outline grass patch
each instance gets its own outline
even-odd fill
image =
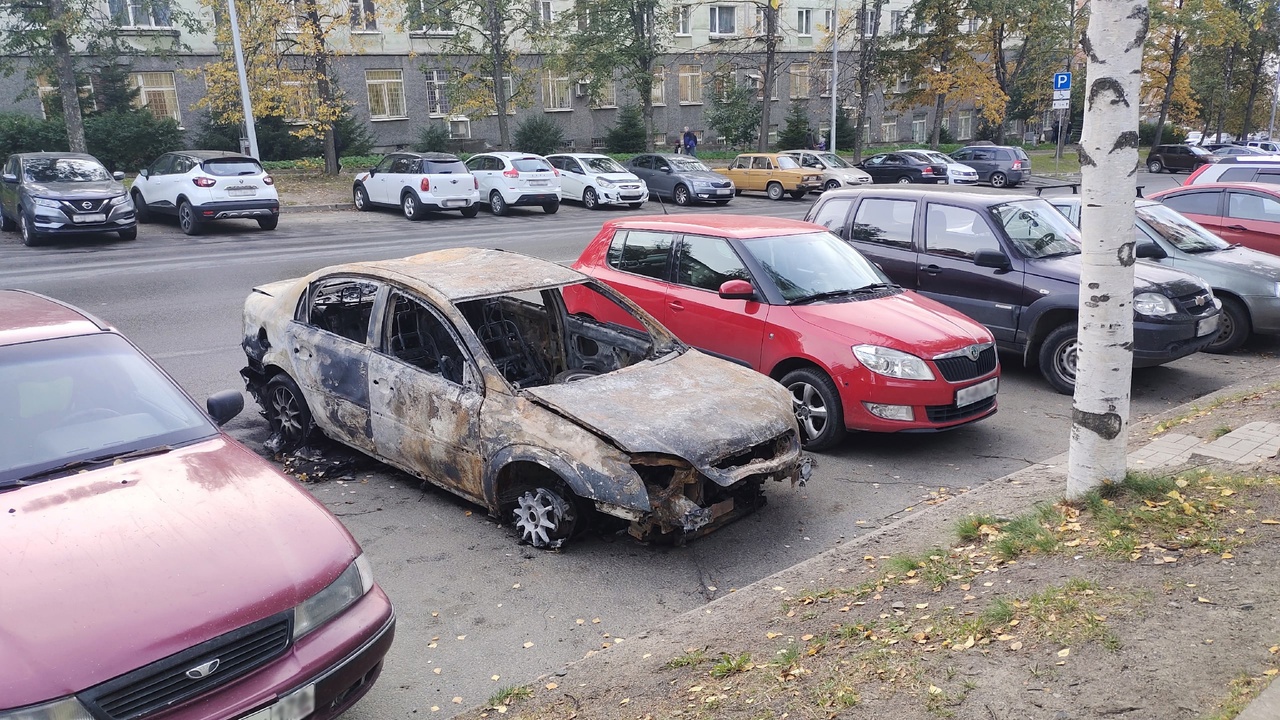
[[[991,516],[985,515],[971,515],[958,521],[955,530],[957,538],[962,542],[967,543],[976,542],[984,538],[984,529],[989,531],[998,525],[998,520]]]
[[[755,666],[752,663],[750,653],[744,652],[736,656],[726,653],[722,654],[720,658],[712,667],[710,673],[715,678],[722,678],[748,670]]]
[[[1280,383],[1273,383],[1259,390],[1247,391],[1220,396],[1203,406],[1193,405],[1190,410],[1182,415],[1165,420],[1157,424],[1151,431],[1151,435],[1159,435],[1177,426],[1189,423],[1199,418],[1207,416],[1214,410],[1226,404],[1238,404],[1245,403],[1259,399],[1271,393],[1280,388]]]
[[[1246,674],[1241,674],[1231,681],[1228,688],[1227,695],[1218,705],[1215,711],[1205,716],[1202,720],[1234,720],[1245,708],[1251,702],[1267,688],[1277,673],[1274,668],[1257,677]]]
[[[702,663],[706,660],[705,651],[701,649],[690,649],[684,654],[675,658],[668,660],[664,667],[671,669],[696,666]]]
[[[492,708],[508,706],[518,701],[527,699],[533,696],[533,691],[528,685],[518,685],[503,688],[491,695],[486,704]]]
[[[1210,432],[1210,437],[1214,440],[1218,439],[1228,434],[1233,430],[1229,425],[1223,425],[1215,428]]]

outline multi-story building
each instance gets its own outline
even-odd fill
[[[458,28],[447,22],[414,28],[404,19],[403,0],[350,0],[340,31],[329,36],[335,79],[357,118],[367,122],[379,150],[411,146],[424,124],[443,123],[451,137],[477,148],[498,142],[497,119],[490,112],[460,112],[450,105],[450,63],[440,55]],[[668,53],[657,66],[652,96],[657,144],[670,143],[688,125],[708,144],[719,140],[703,118],[715,92],[727,82],[752,84],[763,99],[765,4],[724,0],[699,0],[676,4],[659,15],[673,24]],[[193,0],[171,0],[201,20],[206,31],[191,34],[176,27],[164,2],[137,3],[130,0],[103,0],[120,23],[119,35],[139,49],[156,40],[177,41],[184,49],[163,58],[141,55],[129,59],[134,84],[140,88],[139,102],[158,115],[172,117],[190,131],[199,126],[205,111],[197,106],[208,90],[203,68],[222,56],[212,29],[226,17]],[[502,84],[512,100],[510,111],[512,129],[525,117],[541,114],[555,119],[574,148],[601,147],[606,132],[616,123],[619,106],[638,102],[634,92],[615,79],[595,93],[569,71],[551,71],[529,41],[518,41],[516,69]],[[832,79],[829,29],[835,16],[835,2],[823,4],[816,0],[782,0],[777,23],[777,70],[768,94],[772,102],[770,134],[776,133],[792,103],[803,103],[815,128],[825,135],[830,124]],[[908,111],[886,108],[886,96],[903,89],[891,87],[872,94],[864,138],[867,144],[926,141],[932,128],[932,107]],[[13,100],[10,108],[35,115],[44,112],[41,97],[53,90],[18,73],[0,80],[0,91]],[[858,44],[857,31],[840,40],[839,98],[846,107],[856,102],[852,79]],[[943,117],[943,125],[956,140],[969,140],[976,129],[976,111],[962,108]],[[574,0],[532,0],[536,20],[549,24],[572,9]],[[892,0],[883,7],[880,32],[888,35],[906,14],[907,0]],[[840,10],[847,26],[863,31],[864,23],[848,20],[854,13],[847,7]],[[849,147],[852,138],[837,138],[840,147]],[[285,26],[280,31],[286,36],[298,28]]]

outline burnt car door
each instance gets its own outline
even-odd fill
[[[400,289],[390,290],[378,326],[378,338],[370,358],[369,383],[374,443],[378,456],[398,468],[484,504],[479,419],[484,396],[479,372],[454,328],[428,302]]]
[[[313,282],[285,336],[285,342],[291,358],[294,377],[302,390],[316,422],[326,434],[333,438],[364,450],[373,450],[368,387],[369,331],[375,303],[381,285],[367,278],[347,276],[329,276]]]
[[[958,310],[988,327],[999,342],[1012,342],[1015,338],[1024,295],[1024,274],[1019,257],[1013,256],[1003,248],[997,234],[982,213],[976,209],[928,201],[924,221],[923,244],[918,258],[917,289],[923,294]],[[1000,268],[980,267],[974,261],[979,251],[994,251],[1010,258],[1011,267]]]

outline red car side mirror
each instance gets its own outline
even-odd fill
[[[747,281],[739,279],[725,281],[719,288],[719,297],[728,300],[752,300],[756,299],[756,294],[752,285]]]

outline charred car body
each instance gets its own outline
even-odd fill
[[[538,547],[559,547],[596,512],[630,521],[629,533],[638,538],[683,540],[706,532],[763,504],[764,481],[798,480],[802,469],[799,438],[789,396],[780,385],[747,369],[689,349],[637,306],[582,274],[556,264],[502,251],[454,248],[396,260],[341,265],[254,289],[245,304],[246,382],[271,425],[275,447],[285,449],[303,444],[314,430],[486,507],[492,516],[513,521],[523,541]],[[617,304],[627,315],[626,325],[576,316],[567,310],[566,297],[586,293]]]

